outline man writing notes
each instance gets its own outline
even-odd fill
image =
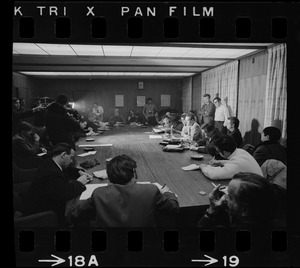
[[[214,180],[223,179],[230,179],[236,174],[240,172],[250,172],[258,175],[263,176],[262,170],[254,158],[246,151],[242,149],[237,148],[236,144],[234,140],[231,136],[227,135],[223,135],[218,138],[214,141],[214,145],[216,149],[216,152],[220,154],[223,158],[228,160],[211,160],[209,165],[204,164],[200,164],[199,167],[203,174],[209,178]]]
[[[214,121],[215,119],[215,127],[219,129],[221,133],[226,134],[227,130],[227,121],[229,117],[230,117],[228,108],[224,105],[221,104],[221,99],[218,97],[217,97],[213,99],[213,101],[216,107]]]

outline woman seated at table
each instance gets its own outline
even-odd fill
[[[119,155],[110,160],[107,166],[107,174],[110,182],[107,187],[99,187],[95,189],[89,199],[79,202],[77,206],[71,211],[69,216],[72,221],[76,221],[81,215],[91,219],[95,219],[95,227],[156,227],[155,215],[157,211],[162,211],[165,213],[177,213],[179,209],[178,202],[175,194],[171,192],[167,186],[163,187],[157,183],[155,184],[137,184],[136,162],[131,158],[125,155]]]
[[[220,185],[213,189],[209,196],[210,205],[205,214],[198,222],[198,227],[216,227],[222,225],[226,222],[230,225],[227,227],[246,228],[252,228],[254,227],[267,228],[272,225],[272,221],[275,217],[277,209],[276,205],[276,197],[271,184],[263,177],[259,175],[251,173],[244,173],[240,172],[233,176],[233,179],[229,182],[227,190],[220,190]],[[216,222],[217,216],[223,213],[224,217],[228,216],[228,219],[223,218],[223,221]]]
[[[13,160],[17,166],[22,168],[27,169],[37,168],[44,160],[36,154],[43,153],[47,153],[46,149],[40,146],[39,142],[40,138],[36,132],[34,131],[34,127],[29,123],[24,121],[19,123],[17,133],[13,138],[12,142]]]

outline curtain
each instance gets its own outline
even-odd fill
[[[273,126],[281,129],[282,134],[282,138],[284,145],[287,138],[287,68],[286,63],[287,55],[286,44],[281,44],[274,47],[268,49],[268,63],[267,76],[265,102],[265,108],[264,127]]]
[[[238,79],[238,60],[236,60],[204,72],[202,72],[202,79],[201,86],[203,94],[210,94],[212,99],[217,96],[221,98],[223,104],[227,106],[229,110],[230,116],[235,116],[237,112],[237,101]]]

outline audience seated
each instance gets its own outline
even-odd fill
[[[110,117],[109,121],[109,125],[112,126],[116,124],[117,123],[123,123],[124,125],[125,121],[125,120],[123,116],[121,115],[120,114],[119,109],[115,109],[114,112],[114,114]]]
[[[227,123],[227,134],[232,137],[235,141],[237,145],[238,148],[241,148],[243,144],[243,139],[241,134],[238,128],[240,123],[238,118],[236,117],[229,117]]]
[[[269,127],[264,128],[261,134],[261,143],[257,145],[254,149],[253,156],[259,164],[260,166],[268,159],[275,159],[280,161],[285,164],[286,164],[287,161],[286,148],[280,144],[281,132],[278,128],[271,126]]]
[[[220,184],[209,194],[210,205],[205,214],[198,222],[198,227],[216,227],[219,225],[216,221],[218,214],[228,210],[229,222],[229,227],[242,228],[267,228],[272,226],[272,220],[274,219],[276,211],[274,204],[276,198],[271,185],[266,179],[259,175],[247,172],[242,174],[242,172],[234,175],[232,179],[228,184],[227,193],[220,190]]]
[[[69,116],[67,112],[68,100],[67,96],[63,95],[59,95],[56,100],[47,106],[45,116],[45,124],[48,135],[51,142],[54,146],[58,143],[65,142],[69,144],[75,148],[75,145],[73,139],[73,133],[79,131],[80,129],[79,123],[73,118]]]
[[[100,187],[94,190],[91,197],[84,202],[82,202],[72,211],[70,216],[74,221],[83,215],[91,219],[95,219],[95,227],[135,227],[139,228],[146,227],[152,227],[156,226],[155,217],[157,211],[163,211],[166,213],[177,213],[179,208],[177,199],[174,193],[169,190],[167,186],[163,187],[156,182],[156,185],[150,184],[136,184],[137,177],[136,170],[137,166],[135,161],[126,155],[121,155],[113,158],[107,165],[107,170],[108,178],[110,182],[107,187]]]
[[[36,154],[43,153],[47,153],[47,149],[40,147],[39,140],[40,138],[37,133],[35,133],[33,126],[29,123],[25,122],[21,122],[18,127],[17,134],[13,137],[12,142],[13,160],[17,166],[26,169],[37,168],[44,160]]]
[[[20,100],[16,98],[13,97],[12,100],[12,135],[15,135],[17,131],[18,126],[22,119],[25,118],[33,116],[35,113],[45,108],[41,107],[43,106],[38,106],[29,110],[24,111],[20,110]]]
[[[66,170],[73,160],[74,154],[74,149],[69,144],[63,143],[59,143],[55,145],[52,153],[52,157],[44,161],[44,162],[37,171],[36,176],[29,188],[24,201],[24,216],[25,216],[45,211],[54,211],[58,216],[60,224],[63,226],[64,222],[65,205],[67,200],[69,200],[81,194],[86,189],[85,184],[91,179],[90,175],[82,171],[78,171],[77,175],[78,179],[70,182],[68,177],[66,177],[64,170]]]
[[[232,177],[239,172],[249,172],[263,176],[261,168],[255,160],[249,153],[242,149],[237,148],[234,140],[231,136],[227,135],[223,135],[218,138],[214,141],[214,145],[217,151],[221,156],[228,160],[211,160],[209,164],[199,164],[200,169],[204,175],[213,180],[228,179]]]

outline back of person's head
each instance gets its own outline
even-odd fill
[[[34,129],[33,125],[30,124],[30,123],[23,121],[22,121],[18,124],[17,131],[19,133],[31,131],[35,130]]]
[[[72,148],[73,150],[72,146],[67,143],[57,143],[54,147],[52,151],[52,157],[58,156],[59,155],[63,152],[65,152],[69,155],[70,155]]]
[[[207,133],[208,133],[212,132],[216,129],[214,125],[209,123],[205,123],[202,127],[202,130],[206,132]]]
[[[276,211],[276,199],[274,191],[272,186],[270,182],[263,177],[259,175],[251,173],[245,173],[241,172],[233,175],[233,180],[237,180],[240,182],[238,190],[235,193],[235,200],[239,207],[246,212],[245,216],[247,221],[249,220],[255,223],[265,223],[270,221],[274,218]],[[243,214],[242,216],[241,220],[243,220]]]
[[[227,119],[231,121],[230,122],[234,124],[236,129],[238,129],[240,122],[238,118],[236,117],[232,117],[234,116],[230,117]]]
[[[265,136],[269,135],[269,140],[273,142],[279,142],[279,141],[281,137],[281,132],[278,128],[271,126],[269,127],[267,127],[263,129],[263,132]]]
[[[137,166],[135,161],[131,158],[125,155],[119,155],[110,160],[107,165],[107,172],[108,178],[111,183],[124,185],[125,184],[126,184],[136,175],[135,170]]]
[[[223,155],[225,151],[228,152],[232,153],[236,150],[237,146],[235,141],[231,136],[227,135],[223,135],[214,140],[214,146],[219,149],[219,150]]]
[[[65,95],[59,95],[58,97],[57,95],[56,102],[57,103],[63,106],[68,103],[68,97]]]

